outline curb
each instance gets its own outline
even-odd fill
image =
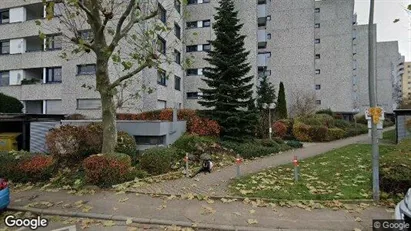
[[[158,219],[152,219],[131,217],[116,215],[99,214],[95,213],[71,212],[66,212],[59,210],[40,209],[32,208],[28,208],[16,206],[12,206],[7,208],[7,210],[14,211],[26,212],[30,212],[35,214],[48,215],[52,215],[68,217],[83,218],[96,219],[103,220],[122,221],[126,222],[129,218],[135,223],[143,224],[160,225],[165,225],[169,226],[174,225],[184,227],[190,227],[204,229],[212,229],[228,231],[272,231],[276,229],[281,230],[285,230],[282,228],[280,229],[279,227],[274,229],[273,228],[253,227],[244,226],[226,225],[195,223],[181,221],[177,221]]]
[[[347,204],[356,204],[361,203],[372,204],[375,202],[371,199],[353,200],[337,200],[339,199],[331,200],[292,200],[272,199],[268,198],[250,197],[228,196],[217,196],[207,195],[197,194],[193,193],[194,196],[199,196],[206,197],[210,199],[219,200],[224,199],[230,199],[243,200],[248,199],[251,201],[255,201],[259,200],[265,202],[301,202],[301,203],[314,201],[312,202],[317,203],[324,203],[336,201]],[[155,196],[168,196],[166,197],[173,196],[180,197],[184,196],[184,194],[180,194],[160,193],[154,193],[142,192],[135,190],[127,190],[124,192],[129,193],[136,193],[144,195]]]

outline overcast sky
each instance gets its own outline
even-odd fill
[[[408,4],[411,4],[411,0],[375,0],[375,16],[374,20],[377,25],[377,41],[398,41],[399,43],[400,53],[405,56],[406,61],[411,61],[411,48],[410,44],[411,34],[410,35],[411,29],[410,24],[411,16],[408,15],[404,9]],[[370,0],[355,0],[355,11],[358,15],[358,24],[367,24],[368,22]],[[399,22],[394,24],[393,21],[397,18],[401,20]]]

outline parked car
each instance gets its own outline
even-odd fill
[[[411,224],[411,188],[410,188],[407,193],[405,197],[402,201],[397,204],[395,211],[395,219],[400,220],[404,220],[406,223]]]
[[[6,179],[0,178],[0,212],[5,209],[6,209],[10,202],[10,191],[8,185],[8,183]]]

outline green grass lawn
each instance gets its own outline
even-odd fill
[[[387,131],[383,133],[383,141],[389,142],[391,143],[395,143],[396,141],[396,133],[395,129],[393,130]]]
[[[315,200],[346,199],[371,199],[372,188],[371,177],[371,146],[367,144],[354,144],[346,147],[328,152],[322,155],[304,160],[300,162],[300,179],[296,184],[294,181],[294,172],[292,164],[282,166],[274,168],[236,180],[229,186],[234,195],[250,197],[258,197],[274,199]],[[383,155],[395,150],[395,146],[387,145],[380,145],[380,154]]]

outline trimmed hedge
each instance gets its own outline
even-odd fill
[[[152,175],[159,175],[164,174],[170,172],[175,161],[178,160],[181,155],[181,151],[174,147],[169,148],[163,147],[156,147],[144,151],[141,156],[139,161],[141,169]]]
[[[332,128],[328,129],[328,132],[327,137],[329,141],[341,139],[345,137],[346,135],[346,131],[340,128]]]
[[[274,153],[278,153],[280,150],[280,148],[278,144],[277,145],[272,147],[268,147],[262,146],[262,145],[255,142],[245,143],[240,143],[228,141],[224,141],[220,144],[224,147],[231,149],[241,156],[242,158],[249,159],[253,158],[258,157],[266,156]]]
[[[400,143],[398,147],[398,150],[384,155],[381,158],[380,185],[381,189],[385,192],[394,194],[401,193],[405,194],[411,185],[411,139],[407,139]]]
[[[131,159],[129,155],[117,153],[115,154],[99,154],[90,156],[83,161],[83,166],[85,173],[85,178],[86,182],[103,187],[109,187],[116,184],[122,183],[126,181],[130,180],[134,177],[132,176]]]
[[[29,182],[48,181],[53,175],[56,166],[56,162],[52,156],[42,154],[32,153],[22,151],[14,152],[0,152],[0,177],[4,177],[13,181],[22,183]]]
[[[338,119],[334,121],[335,127],[338,128],[343,129],[347,129],[353,125],[349,122],[345,120],[339,119]]]
[[[310,126],[308,132],[311,140],[315,142],[322,142],[326,140],[328,132],[328,128],[324,126]]]

